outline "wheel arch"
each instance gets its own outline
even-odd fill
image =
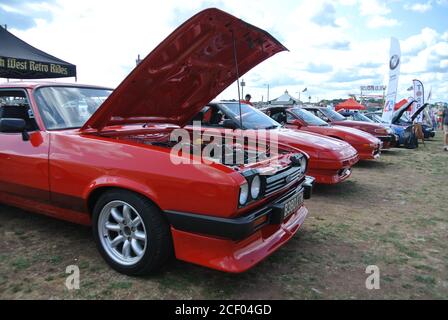
[[[112,179],[108,179],[99,183],[95,183],[88,188],[85,192],[84,199],[86,199],[86,204],[89,214],[92,215],[95,204],[100,197],[106,192],[113,190],[123,190],[132,192],[140,195],[144,197],[150,201],[156,206],[160,209],[160,207],[157,202],[157,197],[156,193],[147,186],[131,180],[125,179],[118,179],[114,178]]]

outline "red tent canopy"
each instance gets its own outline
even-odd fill
[[[352,98],[351,98],[347,100],[337,105],[336,104],[335,110],[338,111],[343,109],[348,110],[365,110],[366,108],[365,106],[357,102],[357,101]]]
[[[408,102],[408,100],[406,99],[402,99],[402,100],[395,104],[394,108],[395,112],[397,110]]]

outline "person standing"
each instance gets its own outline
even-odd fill
[[[436,112],[432,107],[430,110],[430,120],[432,127],[432,128],[435,132],[437,129],[437,119]]]
[[[437,115],[438,128],[436,129],[439,129],[443,131],[443,114],[442,116],[443,110],[438,110]]]
[[[245,98],[242,102],[250,105],[253,106],[253,105],[250,100],[252,99],[250,98],[252,98],[250,94],[246,94],[245,97]]]
[[[447,151],[448,151],[448,106],[445,106],[442,115],[442,120],[444,136],[444,150]]]

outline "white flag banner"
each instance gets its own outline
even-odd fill
[[[414,92],[414,98],[415,102],[412,107],[412,114],[414,114],[425,102],[424,91],[424,87],[421,81],[416,79],[413,80]],[[421,113],[416,117],[415,122],[420,123],[424,122],[423,121],[423,112],[419,112]]]
[[[391,122],[394,111],[394,108],[396,100],[398,84],[400,70],[401,58],[401,54],[400,45],[398,40],[392,36],[390,46],[389,71],[389,83],[387,87],[387,93],[384,108],[383,106],[382,120],[383,120],[389,123]]]

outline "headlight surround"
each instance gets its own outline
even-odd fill
[[[243,206],[247,203],[249,194],[249,188],[248,183],[245,183],[240,186],[239,203],[242,207]]]
[[[261,190],[261,179],[259,175],[255,175],[257,176],[254,176],[251,182],[250,191],[252,199],[256,199],[260,196]]]
[[[298,167],[299,165],[301,169],[301,173],[304,174],[306,172],[307,168],[308,161],[306,156],[303,154],[295,154],[290,158],[292,165]],[[319,157],[319,152],[317,152],[317,157]]]
[[[259,173],[257,169],[252,169],[242,173],[246,181],[242,184],[240,186],[239,198],[238,200],[239,208],[247,205],[262,198],[265,192],[266,184],[266,179]]]
[[[305,174],[307,170],[307,166],[308,162],[306,157],[303,154],[300,160],[300,163],[301,171],[304,175]]]

